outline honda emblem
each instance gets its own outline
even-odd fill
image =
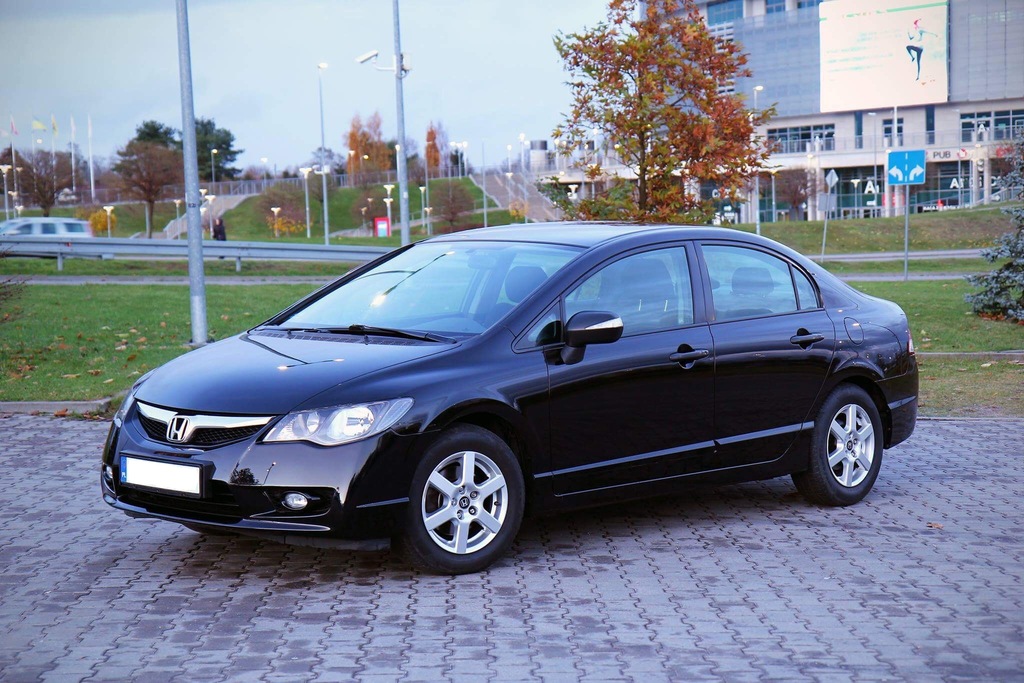
[[[190,435],[191,431],[191,425],[188,416],[177,415],[172,418],[168,424],[166,434],[168,441],[176,443],[182,443],[186,441]]]

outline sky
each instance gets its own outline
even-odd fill
[[[394,51],[393,3],[386,0],[189,0],[188,5],[195,115],[208,118],[235,134],[235,148],[244,150],[235,163],[241,170],[265,158],[280,171],[309,161],[320,144],[317,64],[324,61],[323,92],[327,147],[342,154],[348,149],[344,139],[354,116],[381,114],[385,138],[398,137],[394,75],[355,62],[357,56],[379,49],[379,66],[392,66]],[[13,138],[17,148],[30,148],[33,117],[47,124],[47,132],[35,131],[49,148],[51,114],[58,124],[57,149],[68,149],[73,116],[79,151],[87,153],[87,118],[92,117],[92,149],[96,159],[108,159],[134,136],[136,126],[150,118],[180,130],[182,125],[175,0],[0,0],[0,29],[6,54],[16,56],[0,74],[0,117],[13,116],[19,135]],[[558,32],[574,33],[605,19],[606,0],[400,0],[401,47],[410,71],[404,81],[406,135],[421,151],[429,122],[441,122],[451,141],[468,141],[467,156],[474,166],[498,164],[523,132],[530,139],[547,139],[569,110],[567,76],[551,41]],[[10,122],[0,118],[0,129],[10,135]]]

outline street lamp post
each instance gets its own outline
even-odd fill
[[[425,195],[427,187],[425,185],[419,186],[419,188],[421,199],[421,222],[424,226],[426,225],[425,204]]]
[[[266,191],[267,183],[267,177],[268,169],[267,165],[269,160],[266,156],[260,158],[261,163],[263,167],[262,171],[263,181],[263,191]]]
[[[401,229],[401,245],[406,245],[410,243],[409,226],[409,215],[408,174],[406,152],[403,146],[406,138],[405,129],[403,80],[408,72],[404,65],[404,55],[401,49],[399,0],[393,0],[394,59],[392,67],[374,67],[381,71],[393,71],[395,76],[396,100],[398,131],[397,160]],[[377,59],[379,52],[375,50],[356,58],[357,63],[365,63]]]
[[[111,214],[115,207],[111,205],[107,205],[102,207],[105,210],[107,218],[107,237],[110,238],[111,236]]]
[[[761,235],[761,224],[760,215],[761,211],[760,202],[760,189],[759,185],[760,173],[760,167],[755,174],[755,231],[757,235]],[[763,91],[764,85],[756,85],[754,88],[754,109],[755,115],[758,110],[757,100],[759,92]]]
[[[524,222],[526,222],[527,192],[527,188],[525,164],[526,133],[519,133],[520,149],[520,172],[523,182],[523,198]]]
[[[4,164],[6,165],[0,165],[0,171],[3,175],[4,196],[5,204],[5,220],[9,220],[9,204],[7,184],[7,173],[11,170],[12,166]]]
[[[325,245],[329,245],[329,223],[328,204],[327,181],[327,169],[325,159],[325,135],[322,78],[322,73],[329,65],[324,62],[320,62],[317,66],[319,100],[320,114],[321,141],[320,152],[320,173],[322,180],[322,197],[324,232],[324,241]]]
[[[854,188],[855,196],[855,208],[857,213],[857,217],[860,218],[860,203],[858,187],[860,180],[859,178],[855,178],[850,181]]]
[[[878,148],[877,144],[878,140],[877,119],[877,112],[868,112],[868,116],[872,118],[875,122],[873,129],[873,156],[872,179],[872,184],[874,187],[873,201],[877,204],[877,191],[878,187],[877,170],[877,154]]]
[[[215,181],[215,156],[220,151],[216,148],[211,148],[211,186]]]
[[[425,210],[427,217],[427,235],[432,237],[432,213],[433,209],[431,206],[427,206],[424,210]]]
[[[216,195],[211,194],[207,194],[206,199],[209,204],[209,212],[210,234],[211,238],[213,237],[214,229],[214,200],[216,199]]]
[[[391,210],[391,205],[393,200],[391,196],[393,190],[395,186],[392,184],[386,184],[382,186],[385,188],[387,195],[384,201],[386,205],[387,212],[388,226],[389,232],[391,228],[392,217]]]
[[[308,175],[313,169],[310,167],[303,167],[298,170],[302,173],[305,197],[305,212],[307,232],[307,239],[311,239],[311,228],[310,209],[309,198]]]
[[[179,198],[173,200],[176,210],[176,225],[180,220],[180,206],[183,200]],[[179,227],[179,234],[180,232],[180,225]]]
[[[281,209],[279,206],[275,206],[270,208],[273,213],[274,217],[274,234],[275,238],[278,237],[278,215]]]
[[[777,214],[776,193],[775,178],[779,168],[773,168],[770,170],[771,176],[771,185],[772,207],[772,218],[771,222],[774,223],[777,221]]]

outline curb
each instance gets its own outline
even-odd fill
[[[107,410],[113,399],[110,397],[102,399],[85,401],[20,401],[0,402],[0,413],[54,413],[67,411],[63,414],[75,414],[98,413]]]

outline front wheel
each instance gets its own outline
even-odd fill
[[[523,477],[518,461],[507,445],[492,432],[472,425],[460,425],[443,434],[427,452],[417,468],[412,481],[403,539],[406,553],[413,564],[432,571],[449,574],[464,574],[482,570],[502,556],[512,543],[522,520],[525,501]]]
[[[810,503],[832,506],[845,506],[857,503],[869,493],[877,477],[882,461],[883,435],[880,417],[876,405],[861,388],[851,385],[842,385],[831,393],[819,411],[812,434],[809,467],[806,471],[792,474],[792,478],[798,490]]]

